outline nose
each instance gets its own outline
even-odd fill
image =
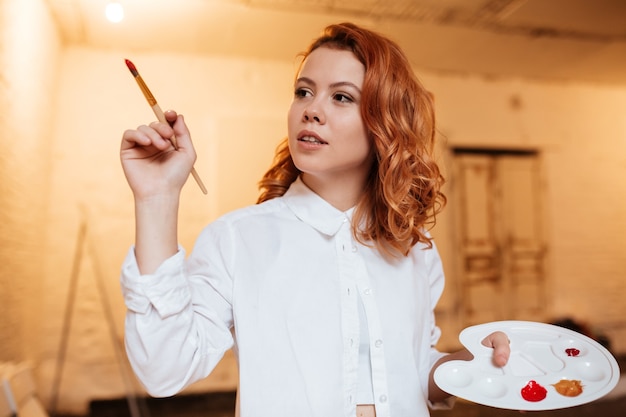
[[[304,110],[303,116],[303,120],[307,122],[311,122],[324,123],[325,119],[322,111],[318,107],[315,103],[311,103],[311,105],[307,106]]]

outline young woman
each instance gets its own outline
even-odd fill
[[[148,392],[156,396],[171,396],[191,383],[207,376],[228,349],[234,346],[239,366],[238,414],[242,417],[346,416],[409,417],[428,416],[428,408],[449,398],[432,382],[432,372],[441,361],[472,358],[467,350],[445,355],[434,349],[440,335],[433,312],[445,284],[441,262],[428,230],[446,200],[440,190],[443,180],[432,155],[435,129],[432,99],[416,78],[404,54],[393,41],[350,23],[330,26],[308,49],[295,79],[293,102],[288,113],[288,137],[279,147],[273,165],[262,179],[259,203],[228,214],[204,228],[187,260],[176,239],[179,196],[196,157],[183,116],[167,111],[168,124],[155,123],[124,132],[121,149],[122,164],[136,203],[136,240],[122,268],[122,285],[127,307],[126,342],[129,359]],[[495,363],[505,365],[510,352],[506,335],[497,331],[482,342],[493,349]],[[176,134],[179,148],[175,151],[168,139]]]

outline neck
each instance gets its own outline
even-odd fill
[[[301,178],[305,185],[334,207],[341,211],[346,211],[355,206],[362,197],[365,187],[365,181],[346,178],[340,178],[324,179],[303,173]]]

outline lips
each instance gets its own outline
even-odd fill
[[[297,139],[298,141],[313,144],[317,144],[321,145],[328,144],[328,143],[320,138],[315,132],[307,131],[303,131],[298,134]]]

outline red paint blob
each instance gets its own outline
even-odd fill
[[[533,402],[537,402],[542,400],[546,398],[547,392],[546,388],[545,388],[532,379],[521,390],[521,394],[523,398],[527,401]]]
[[[579,355],[580,353],[580,351],[578,349],[574,348],[568,348],[564,350],[566,351],[567,356],[574,357]]]

